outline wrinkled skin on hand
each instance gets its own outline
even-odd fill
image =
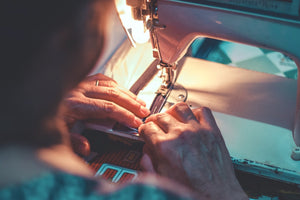
[[[129,91],[124,90],[120,88],[116,82],[112,79],[102,74],[98,74],[88,77],[82,82],[72,91],[68,95],[64,100],[64,104],[67,109],[66,116],[71,120],[102,119],[107,119],[105,118],[113,119],[127,126],[135,128],[139,127],[142,123],[141,119],[149,115],[150,111],[145,107],[145,103],[141,100],[137,98],[134,94]],[[98,86],[96,86],[96,81],[98,81]]]
[[[146,103],[139,99],[132,92],[120,88],[116,81],[100,73],[88,77],[66,96],[62,104],[63,114],[62,114],[69,127],[71,127],[75,121],[79,120],[102,119],[111,119],[119,122],[129,127],[138,128],[142,123],[141,119],[149,115],[150,112],[146,107]],[[90,149],[84,146],[88,142],[82,137],[76,136],[71,138],[72,144],[84,145],[79,147],[81,149]],[[84,156],[87,153],[83,153]]]
[[[164,113],[153,115],[148,118],[144,125],[140,126],[139,131],[145,140],[144,155],[141,162],[142,167],[147,171],[154,172],[174,180],[194,190],[199,197],[206,199],[247,199],[236,178],[234,172],[230,157],[219,129],[211,112],[210,109],[203,107],[198,109],[192,110],[184,103],[179,103],[172,107]]]

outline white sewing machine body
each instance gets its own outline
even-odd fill
[[[152,49],[158,50],[160,62],[171,64],[179,63],[177,67],[177,75],[169,93],[166,97],[162,111],[176,102],[185,100],[193,109],[202,106],[206,106],[211,108],[221,131],[235,167],[241,170],[270,178],[300,185],[300,161],[290,158],[296,147],[300,145],[299,132],[297,128],[300,123],[299,112],[299,85],[297,81],[277,76],[233,67],[193,58],[182,58],[190,44],[198,37],[205,37],[236,42],[279,51],[288,55],[294,60],[299,70],[300,62],[300,19],[299,11],[300,5],[299,1],[263,1],[267,4],[257,4],[245,5],[234,5],[227,0],[209,0],[205,1],[181,0],[158,0],[154,3],[156,7],[156,24],[151,31],[155,38],[152,37],[152,46],[147,44],[137,50],[131,50],[125,53],[121,50],[130,48],[126,42],[119,49],[113,57],[111,62],[126,64],[111,71],[122,70],[124,66],[129,67],[123,71],[132,72],[130,80],[126,83],[128,88],[134,83],[135,76],[139,77],[142,73],[129,68],[145,68],[145,66],[131,66],[137,62],[131,60],[134,56],[140,65],[150,65],[153,60],[151,56]],[[139,93],[139,97],[145,100],[150,105],[158,89],[159,85],[155,88],[146,86]],[[106,128],[106,132],[116,132],[111,128]],[[268,4],[277,6],[276,8],[263,6]],[[143,1],[148,3],[153,1]],[[114,76],[117,80],[119,76]]]

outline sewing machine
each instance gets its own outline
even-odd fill
[[[139,41],[147,42],[147,36],[150,36],[151,46],[151,51],[145,50],[146,54],[141,56],[152,57],[156,58],[143,73],[140,73],[136,84],[131,84],[131,89],[149,104],[152,113],[162,112],[176,102],[185,101],[193,108],[201,106],[206,106],[212,109],[228,148],[235,168],[247,172],[285,182],[300,185],[300,82],[272,75],[227,66],[198,59],[186,58],[184,56],[190,44],[198,37],[204,37],[241,43],[278,51],[288,55],[292,58],[299,68],[300,64],[300,2],[296,0],[268,0],[260,1],[256,0],[242,1],[218,0],[116,0],[116,6],[125,29],[132,43]],[[88,124],[89,128],[101,130],[105,132],[138,141],[142,141],[135,130],[131,130],[111,124],[109,126]],[[160,73],[158,77],[153,74]],[[153,97],[148,97],[150,92]],[[150,82],[156,82],[153,86]],[[120,53],[115,57],[120,57]]]

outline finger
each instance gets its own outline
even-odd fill
[[[151,121],[155,123],[166,133],[170,132],[173,126],[174,127],[177,123],[178,125],[178,120],[171,115],[167,113],[161,113],[153,115],[152,115],[146,119],[145,123],[147,123]]]
[[[112,102],[108,101],[100,100],[96,100],[99,114],[101,112],[103,116],[107,116],[108,118],[113,119],[125,125],[130,127],[137,128],[143,123],[141,119],[135,116],[135,114],[134,114],[128,110]]]
[[[174,105],[169,109],[165,112],[171,115],[179,121],[183,123],[188,123],[192,121],[196,121],[197,120],[189,106],[185,103],[181,102]]]
[[[79,134],[75,133],[71,133],[70,136],[72,148],[73,148],[74,152],[82,156],[88,156],[90,153],[90,145],[87,139]]]
[[[148,144],[151,149],[156,148],[156,145],[160,142],[164,140],[165,138],[164,136],[166,135],[162,129],[156,124],[153,122],[149,122],[145,124],[143,124],[141,125],[138,130],[139,133],[143,138],[147,146]]]
[[[213,135],[214,134],[216,138],[217,137],[219,141],[223,141],[223,138],[217,124],[213,115],[210,109],[206,107],[199,107],[201,108],[194,109],[193,112],[197,119],[201,125],[206,127],[210,129]]]
[[[146,105],[145,101],[144,101],[136,96],[135,94],[125,88],[124,88],[120,86],[117,87],[123,92],[129,96],[133,99],[139,102],[141,105],[146,106]]]
[[[144,155],[146,155],[144,159],[145,159],[145,161],[148,166],[148,170],[153,170],[154,170],[154,172],[157,167],[157,163],[158,159],[156,155],[156,150],[158,149],[151,149],[149,145],[145,144],[143,147],[143,151]],[[148,160],[149,158],[150,160],[150,161]],[[151,169],[152,168],[154,169]]]
[[[199,123],[200,123],[201,119],[202,119],[201,115],[203,114],[199,113],[199,109],[198,111],[199,108],[196,109],[193,109],[192,111],[196,118]]]
[[[67,100],[70,106],[70,110],[72,110],[72,114],[76,117],[81,120],[94,119],[105,119],[107,118],[115,120],[129,127],[136,128],[137,128],[143,123],[142,120],[135,116],[134,114],[118,105],[112,102],[104,100],[92,99],[86,98],[85,100],[81,99],[81,101],[75,100],[72,103],[72,99]]]
[[[217,126],[215,119],[210,109],[206,107],[199,107],[201,108],[193,109],[192,111],[198,121],[202,124],[208,125],[211,126]]]
[[[103,81],[108,81],[113,82],[117,84],[117,82],[113,79],[103,74],[99,73],[92,75],[87,77],[86,80],[86,81],[93,82],[98,81],[96,80]]]
[[[89,87],[87,88],[99,86],[102,87],[102,86],[109,87],[118,87],[118,83],[114,80],[110,78],[103,75],[98,74],[96,75],[90,76],[85,79],[85,80],[80,83],[79,82],[78,88],[84,88]]]
[[[141,159],[140,161],[140,165],[143,171],[144,171],[148,172],[153,173],[155,172],[154,167],[151,160],[150,156],[148,154],[144,154]]]
[[[88,85],[96,86],[96,81],[98,87],[100,86],[116,88],[123,92],[123,93],[127,95],[133,99],[141,104],[141,105],[146,106],[146,103],[142,100],[140,99],[134,94],[128,90],[120,86],[119,86],[117,82],[111,78],[99,73],[97,74],[96,74],[87,78],[87,79],[90,84]]]
[[[111,101],[128,110],[133,113],[137,116],[141,118],[143,118],[149,115],[150,111],[133,98],[128,95],[122,91],[115,87],[92,87],[85,92],[85,96],[90,97],[88,98],[101,99]]]

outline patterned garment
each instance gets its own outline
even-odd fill
[[[115,191],[110,193],[100,193],[95,191],[95,188],[99,188],[99,182],[95,180],[77,176],[61,172],[53,172],[33,179],[24,183],[12,185],[0,189],[0,200],[51,200],[49,199],[57,200],[80,200],[84,199],[91,200],[127,200],[131,199],[148,200],[165,200],[170,199],[174,200],[185,199],[165,190],[153,185],[139,184],[130,184]]]

